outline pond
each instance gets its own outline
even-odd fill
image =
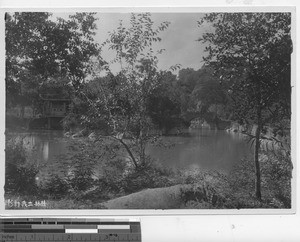
[[[251,150],[241,134],[207,129],[190,129],[185,131],[185,135],[171,136],[166,136],[162,138],[163,143],[168,144],[167,147],[163,146],[148,146],[147,153],[153,157],[158,163],[172,168],[183,169],[194,169],[199,168],[203,170],[215,170],[220,172],[227,173],[231,170],[233,166],[239,162],[242,158],[251,156]],[[23,141],[29,151],[31,150],[37,161],[41,163],[51,163],[59,155],[65,154],[68,150],[68,139],[63,137],[63,132],[59,131],[39,131],[25,134],[18,134],[25,137]]]
[[[211,170],[227,173],[231,170],[234,165],[241,161],[242,158],[251,157],[252,153],[250,148],[243,135],[238,133],[229,133],[225,131],[205,129],[188,129],[188,135],[182,136],[163,137],[163,140],[172,144],[169,149],[158,147],[150,147],[148,152],[161,163],[167,166],[174,167],[181,169],[195,169],[199,168],[206,171]]]

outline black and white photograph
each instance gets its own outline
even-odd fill
[[[293,193],[293,170],[296,164],[292,154],[292,106],[293,78],[292,66],[293,40],[292,11],[219,11],[208,12],[113,12],[68,12],[14,11],[5,13],[5,176],[4,197],[6,210],[56,209],[81,209],[110,210],[116,209],[203,210],[286,210],[292,209]]]

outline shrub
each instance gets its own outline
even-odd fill
[[[35,178],[38,172],[38,169],[34,161],[27,159],[26,151],[23,146],[23,140],[10,139],[6,143],[5,156],[5,194],[32,194],[37,192],[37,187]]]
[[[70,186],[68,182],[65,178],[63,178],[57,174],[53,174],[45,183],[42,189],[42,191],[44,195],[48,195],[50,198],[59,199],[57,198],[61,199],[67,196],[70,188]]]
[[[254,196],[255,174],[253,162],[249,160],[244,160],[229,174],[228,179],[232,191],[229,194],[226,206],[229,208],[291,208],[291,184],[292,164],[289,156],[284,156],[270,151],[268,152],[261,152],[259,157],[261,166],[262,194],[262,201],[258,201]]]
[[[180,189],[181,194],[180,195],[183,204],[183,208],[194,208],[192,209],[201,208],[224,208],[229,192],[229,186],[227,180],[224,175],[216,172],[202,172],[198,170],[188,171],[184,173],[185,179],[185,184],[187,184]]]
[[[139,167],[139,169],[135,169],[128,173],[124,179],[123,185],[124,187],[124,191],[127,193],[131,193],[139,191],[145,189],[149,188],[164,187],[172,186],[172,185],[176,184],[176,182],[174,178],[173,178],[175,175],[173,171],[162,167],[154,163],[148,163],[148,165],[147,166]]]
[[[86,165],[83,161],[82,163],[77,163],[74,168],[72,174],[72,176],[70,180],[70,184],[75,193],[79,192],[83,192],[87,190],[93,186],[93,181],[94,181],[92,177],[93,173],[93,166]]]
[[[127,165],[128,165],[124,159],[120,159],[116,158],[116,159],[109,160],[109,159],[104,162],[102,163],[104,163],[101,167],[101,173],[98,182],[98,189],[102,192],[118,193],[122,193],[124,192],[123,187],[123,182],[125,175],[128,171],[127,169]]]
[[[277,154],[273,152],[267,152],[269,153],[264,152],[261,156],[262,166],[261,164],[262,174],[262,185],[265,193],[269,193],[268,198],[272,204],[276,207],[280,207],[289,208],[291,207],[291,188],[292,168],[293,168],[290,156],[286,156],[281,154]]]

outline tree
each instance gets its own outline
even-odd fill
[[[179,71],[178,82],[178,87],[181,91],[180,90],[181,108],[181,112],[182,114],[186,112],[191,109],[196,109],[195,105],[196,106],[191,97],[191,95],[196,85],[199,80],[199,77],[198,72],[191,68],[185,68],[187,69],[182,69]]]
[[[88,93],[81,92],[81,96],[88,102],[89,107],[84,118],[92,123],[97,122],[104,122],[109,128],[109,133],[105,136],[116,141],[124,148],[128,155],[131,162],[135,168],[143,167],[147,162],[148,158],[145,151],[147,142],[152,138],[150,132],[152,124],[147,107],[149,97],[158,84],[159,73],[157,69],[157,63],[158,61],[157,54],[162,51],[155,52],[152,48],[153,43],[161,41],[159,33],[167,28],[169,22],[164,22],[155,29],[149,13],[142,13],[140,14],[131,14],[130,21],[130,25],[127,29],[121,22],[118,28],[109,34],[109,39],[102,44],[115,52],[116,56],[112,63],[119,63],[121,69],[118,74],[113,74],[110,70],[109,65],[112,64],[101,60],[99,69],[103,69],[107,71],[107,76],[104,78],[95,78],[92,89],[89,89]]]
[[[48,13],[19,13],[17,12],[12,15],[10,13],[6,13],[5,18],[5,32],[6,54],[6,75],[5,79],[6,83],[6,105],[9,106],[17,104],[22,103],[26,105],[29,101],[26,95],[22,95],[22,81],[28,72],[27,71],[29,58],[28,56],[28,52],[33,51],[34,42],[36,42],[38,38],[35,34],[40,32],[47,20],[50,14]]]
[[[204,58],[205,62],[210,64],[216,71],[216,75],[227,90],[232,102],[234,113],[234,118],[244,123],[256,125],[256,130],[255,135],[248,133],[253,139],[255,145],[254,150],[254,160],[256,172],[256,197],[261,200],[261,176],[259,158],[259,153],[263,130],[266,125],[270,125],[270,120],[274,119],[276,113],[277,119],[290,119],[290,95],[291,91],[290,76],[290,55],[292,51],[291,32],[290,34],[291,22],[291,18],[290,13],[213,13],[205,15],[198,23],[200,27],[206,24],[210,26],[210,30],[205,32],[199,40],[206,45],[206,52],[209,54]],[[283,107],[288,110],[284,114]]]
[[[177,81],[176,76],[169,71],[164,71],[159,74],[157,86],[155,88],[148,98],[147,108],[153,124],[158,126],[159,130],[166,134],[167,134],[169,130],[176,126],[180,125],[180,106],[179,91],[177,88]]]
[[[14,13],[6,13],[6,27],[5,31],[6,51],[6,79],[7,105],[13,105],[17,104],[26,105],[31,104],[35,99],[40,87],[51,78],[58,79],[68,79],[71,84],[77,89],[90,71],[90,59],[99,53],[99,49],[93,38],[96,29],[94,13],[78,13],[69,16],[67,20],[59,18],[55,21],[51,20],[52,13],[42,12],[16,12]]]
[[[207,121],[210,120],[209,122],[213,122],[218,129],[220,128],[218,124],[219,116],[227,118],[228,111],[224,108],[228,100],[224,89],[219,83],[218,79],[214,75],[214,71],[212,67],[205,65],[200,69],[196,71],[190,68],[180,70],[179,74],[178,83],[179,95],[181,99],[181,113],[183,117],[187,118],[189,114],[194,113],[193,117],[194,115]]]
[[[218,80],[214,75],[214,71],[211,67],[207,66],[203,66],[202,68],[198,70],[199,79],[194,89],[191,94],[191,98],[196,105],[197,110],[204,114],[212,108],[217,118],[218,112],[218,105],[226,106],[227,98],[225,92]]]

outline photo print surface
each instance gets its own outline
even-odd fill
[[[5,140],[5,209],[220,209],[290,209],[292,197],[291,189],[293,162],[291,155],[291,63],[292,45],[290,12],[246,12],[174,13],[136,12],[132,13],[82,12],[6,12],[5,17],[5,85],[6,89]]]

